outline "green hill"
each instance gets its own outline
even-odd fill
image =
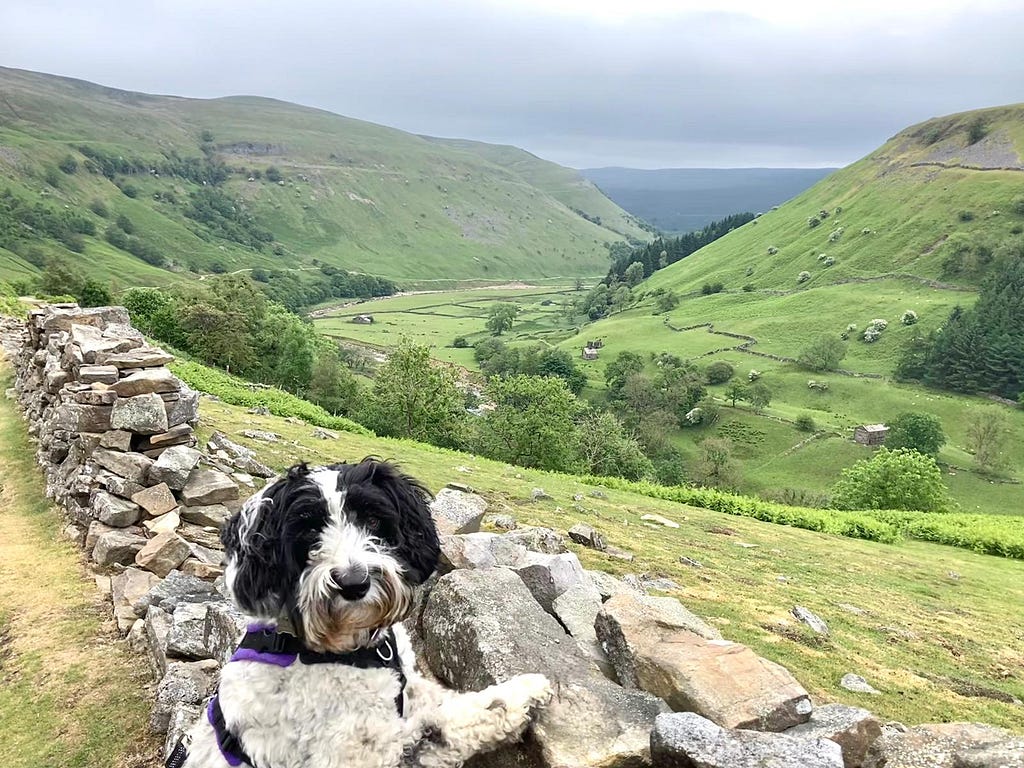
[[[589,339],[604,338],[601,360],[586,365],[594,389],[604,388],[603,368],[621,351],[668,352],[706,365],[720,359],[735,366],[735,380],[747,385],[748,372],[755,368],[772,393],[771,405],[760,415],[745,405],[722,408],[722,420],[714,426],[679,429],[674,440],[687,463],[696,459],[699,442],[712,435],[729,439],[743,469],[741,491],[775,496],[789,488],[821,495],[834,483],[842,469],[868,453],[851,441],[855,425],[889,421],[903,411],[924,411],[939,416],[949,441],[938,456],[948,467],[946,482],[965,509],[1019,514],[1024,505],[1024,424],[1020,411],[994,404],[982,396],[965,396],[892,381],[892,374],[902,352],[917,336],[941,327],[955,306],[971,307],[1000,244],[1020,237],[1024,227],[1024,104],[937,118],[901,132],[875,152],[693,254],[656,272],[634,289],[638,304],[584,328],[560,344],[576,353]],[[983,408],[1003,409],[1007,422],[1003,477],[995,479],[974,472],[969,436],[971,421]],[[841,336],[852,324],[841,373],[814,373],[792,360],[819,334]],[[677,308],[659,314],[654,293],[673,290],[680,298]],[[873,344],[863,341],[864,330],[875,318],[887,320],[889,326]],[[820,432],[813,440],[794,426],[799,416],[811,416]],[[915,311],[921,320],[912,326],[900,323],[905,310]],[[724,404],[728,384],[708,388]],[[811,379],[827,381],[828,391],[808,388]]]
[[[65,78],[0,67],[0,192],[7,188],[20,204],[82,215],[80,243],[71,248],[25,220],[0,207],[0,279],[30,276],[50,254],[72,257],[85,273],[127,284],[161,284],[173,279],[175,273],[311,267],[315,262],[405,281],[440,279],[506,280],[598,274],[607,266],[607,243],[648,237],[638,223],[573,172],[511,148],[432,141],[405,132],[275,100],[245,96],[203,100],[129,92]],[[121,214],[130,220],[145,260],[107,242],[103,234]],[[529,162],[507,162],[509,154],[530,158]]]

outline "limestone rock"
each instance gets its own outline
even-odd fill
[[[192,544],[197,544],[210,549],[219,550],[223,550],[223,544],[220,537],[220,533],[218,529],[211,527],[205,527],[184,523],[179,526],[178,531],[179,535]],[[187,507],[182,507],[181,510],[187,510]]]
[[[567,553],[556,555],[528,552],[526,558],[525,564],[516,566],[512,569],[517,573],[537,601],[545,611],[552,614],[554,600],[574,585],[588,581],[582,566],[575,554]]]
[[[125,398],[119,398],[113,403],[110,423],[112,428],[126,430],[140,434],[153,434],[166,432],[169,426],[167,414],[160,396],[154,393]]]
[[[194,423],[198,417],[198,411],[199,393],[183,386],[181,392],[174,395],[165,395],[165,397],[174,397],[175,399],[165,401],[165,407],[168,429],[186,423]]]
[[[639,583],[633,584],[627,582],[603,571],[591,571],[586,571],[588,577],[600,594],[602,601],[606,601],[613,596],[618,594],[627,593],[638,595],[644,594],[642,587]]]
[[[187,522],[198,526],[207,527],[222,528],[232,513],[228,508],[220,504],[183,507],[178,511],[182,519]]]
[[[338,440],[341,436],[336,432],[319,427],[315,427],[313,431],[312,436],[317,439],[330,440]]]
[[[604,678],[566,637],[558,622],[541,610],[522,581],[506,568],[483,570],[458,570],[440,578],[427,599],[422,620],[426,657],[434,674],[458,690],[477,690],[525,672],[539,672],[547,676],[558,692],[533,727],[533,744],[509,747],[493,759],[500,764],[540,766],[625,768],[645,764],[649,747],[649,734],[656,715],[666,710],[662,702],[642,692],[626,690]]]
[[[163,677],[167,667],[166,651],[167,647],[167,636],[173,623],[171,614],[156,606],[150,606],[146,612],[145,621],[146,642],[148,652],[147,656],[155,677],[159,679]]]
[[[641,521],[653,523],[664,527],[673,528],[678,528],[680,527],[679,523],[668,519],[662,516],[653,514],[645,514],[640,517]]]
[[[276,433],[268,431],[254,430],[249,429],[239,432],[242,436],[250,439],[273,443],[280,441],[281,437]]]
[[[591,526],[581,523],[577,523],[570,528],[568,532],[570,539],[584,546],[601,551],[608,547],[603,535]]]
[[[156,517],[168,513],[178,505],[167,483],[160,483],[136,493],[132,497],[132,501],[144,509],[149,515]]]
[[[102,434],[99,439],[99,445],[104,448],[112,449],[123,452],[129,452],[131,448],[132,433],[124,430],[112,430]]]
[[[608,660],[595,631],[595,620],[601,608],[602,603],[601,594],[589,579],[572,586],[553,601],[552,606],[554,615],[577,643],[578,648],[597,665],[604,675],[610,679],[615,680],[614,669]]]
[[[227,602],[212,603],[207,607],[206,620],[204,628],[204,646],[210,653],[213,658],[221,663],[227,663],[245,632],[248,621],[246,617]]]
[[[840,746],[826,739],[804,739],[780,734],[738,730],[727,730],[696,714],[688,712],[658,715],[651,737],[651,755],[654,768],[843,768]]]
[[[841,747],[844,764],[847,768],[858,768],[863,762],[871,745],[880,737],[882,732],[880,719],[867,710],[840,704],[831,704],[815,708],[809,721],[786,731],[787,735],[810,739],[825,738],[837,743]]]
[[[129,529],[111,529],[98,533],[92,553],[92,560],[102,566],[111,566],[116,564],[129,565],[134,563],[137,553],[141,551],[146,542],[145,538]]]
[[[829,629],[825,621],[803,606],[794,606],[791,612],[794,617],[809,627],[816,634],[824,636],[829,636]]]
[[[98,448],[93,451],[92,458],[98,464],[112,473],[121,477],[133,483],[144,485],[153,465],[153,460],[139,453],[124,453],[103,448]]]
[[[568,551],[561,536],[555,531],[549,528],[539,527],[523,527],[503,535],[509,540],[524,546],[530,551],[546,554],[560,554]]]
[[[158,581],[145,595],[137,599],[133,605],[137,615],[144,616],[150,606],[158,607],[171,613],[179,602],[195,599],[205,602],[216,599],[217,593],[214,585],[183,573],[178,570],[172,570],[162,581]]]
[[[500,566],[510,567],[524,564],[527,560],[527,550],[523,546],[507,540],[498,534],[480,532],[460,535],[446,535],[441,537],[441,555],[438,571],[443,573],[462,568],[488,568]]]
[[[150,469],[149,478],[151,482],[157,483],[164,482],[171,490],[179,490],[183,489],[192,471],[198,464],[202,455],[198,450],[181,445],[167,448],[159,457]]]
[[[119,628],[124,632],[130,629],[141,616],[134,610],[135,603],[149,591],[159,579],[154,575],[133,567],[128,567],[121,572],[113,576],[111,580],[111,593],[114,616]]]
[[[193,440],[194,431],[191,425],[186,423],[175,426],[169,428],[167,432],[151,435],[147,438],[149,447],[168,447],[172,445],[183,444],[187,444]]]
[[[944,723],[922,725],[911,728],[905,732],[885,733],[873,744],[864,763],[864,768],[964,768],[971,765],[970,761],[989,748],[1005,744],[1012,738],[1008,731],[976,723]],[[997,762],[994,767],[1004,768]]]
[[[198,467],[191,472],[182,491],[182,499],[187,506],[200,505],[208,505],[239,498],[239,490],[237,484],[228,476],[220,471]]]
[[[213,657],[205,644],[205,630],[208,607],[207,603],[182,602],[175,607],[172,617],[172,624],[167,637],[167,653],[169,657],[176,657],[190,659],[203,659]]]
[[[852,692],[862,693],[872,695],[880,695],[880,692],[869,684],[863,677],[852,673],[847,673],[841,678],[840,683],[841,687]]]
[[[246,473],[263,478],[269,478],[275,475],[274,471],[257,460],[254,452],[250,449],[233,442],[222,433],[216,432],[211,436],[208,446],[211,451],[224,453],[236,468]]]
[[[115,496],[105,491],[98,490],[92,494],[91,505],[96,518],[103,524],[114,527],[123,528],[135,524],[139,519],[141,512],[137,504]]]
[[[431,511],[435,518],[439,518],[448,521],[452,524],[452,533],[461,534],[478,532],[480,528],[480,523],[488,507],[487,501],[480,495],[444,487],[438,493],[430,505]]]
[[[151,727],[154,731],[162,733],[167,731],[173,709],[178,705],[183,704],[198,706],[216,689],[217,663],[208,661],[188,662],[175,661],[168,663],[164,674],[157,687],[156,698],[150,722]]]
[[[118,380],[118,368],[108,365],[84,365],[79,368],[78,380],[82,383],[92,383],[96,382],[108,384],[112,384]]]
[[[188,543],[175,533],[162,533],[147,542],[135,557],[135,563],[140,567],[155,573],[161,577],[165,577],[188,557],[190,552]]]
[[[73,432],[104,432],[111,429],[112,406],[96,405],[88,405],[64,402],[55,409],[51,418],[51,424],[56,429],[63,429]]]
[[[1024,768],[1024,738],[1013,738],[994,745],[967,747],[958,751],[954,757],[953,768]]]
[[[120,397],[127,398],[145,394],[174,392],[180,389],[180,381],[167,368],[159,367],[138,371],[112,383],[110,389]]]
[[[125,352],[97,352],[96,357],[96,363],[113,366],[119,369],[146,368],[165,365],[173,361],[174,357],[161,349],[148,346],[144,346]]]
[[[669,598],[634,598],[622,593],[607,600],[596,620],[597,633],[621,683],[628,687],[638,687],[662,698],[675,710],[695,712],[724,727],[778,731],[806,722],[812,710],[809,696],[789,672],[779,665],[759,657],[746,646],[718,639],[706,639],[695,633],[718,634],[713,629],[684,615],[673,616],[663,601],[677,602]]]
[[[143,521],[142,525],[150,534],[154,536],[165,533],[175,532],[179,527],[181,522],[179,514],[177,510],[173,510],[158,517]]]

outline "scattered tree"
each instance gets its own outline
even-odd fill
[[[627,268],[623,276],[624,282],[631,287],[638,285],[644,278],[644,263],[637,261],[631,263]]]
[[[812,432],[816,431],[817,426],[813,417],[808,414],[803,414],[795,420],[795,425],[798,430],[806,432]]]
[[[939,418],[931,414],[919,412],[904,412],[888,423],[889,429],[886,439],[886,447],[894,450],[901,448],[912,449],[926,455],[936,455],[941,447],[946,441]]]
[[[941,471],[933,458],[909,449],[890,450],[882,446],[871,458],[859,461],[851,467],[844,469],[841,477],[832,490],[833,504],[839,509],[895,509],[934,512],[948,511],[953,506],[943,481]]]
[[[724,361],[715,361],[709,365],[705,372],[705,375],[708,383],[714,385],[721,384],[731,379],[734,374],[734,369],[732,365]]]
[[[839,339],[831,335],[821,334],[814,341],[799,354],[798,362],[802,367],[815,371],[835,371],[846,353],[846,345]]]
[[[735,408],[738,400],[746,399],[747,391],[745,386],[741,383],[737,381],[732,383],[726,390],[724,394],[725,398],[730,401],[731,406]]]
[[[585,471],[595,475],[624,477],[633,480],[644,480],[654,476],[654,468],[650,460],[644,453],[635,436],[628,434],[619,420],[610,412],[589,409],[578,423],[580,452]]]
[[[979,471],[986,473],[996,472],[1004,466],[1005,458],[1002,452],[1007,436],[1007,418],[996,406],[973,410],[967,426],[967,447],[973,454],[975,464]]]
[[[751,405],[756,413],[761,413],[770,404],[772,395],[770,388],[762,382],[757,382],[748,388],[745,398]]]
[[[496,407],[484,418],[479,430],[480,453],[496,459],[524,466],[550,470],[572,471],[580,467],[579,433],[574,422],[582,406],[563,381],[556,377],[542,377],[519,374],[505,378],[494,378],[488,383],[486,394]]]
[[[700,452],[691,472],[691,479],[699,485],[724,489],[735,489],[739,482],[740,476],[739,466],[732,456],[732,446],[730,440],[719,438],[709,438],[700,443]]]
[[[506,331],[510,330],[519,312],[519,307],[515,304],[504,302],[492,304],[489,310],[486,324],[486,328],[495,336],[499,336]]]
[[[64,173],[70,175],[76,173],[78,169],[78,163],[75,157],[69,154],[62,159],[58,165],[58,168]]]
[[[679,298],[674,290],[668,289],[657,295],[656,300],[656,305],[659,312],[663,313],[668,312],[676,308],[679,303]]]
[[[406,339],[392,350],[386,363],[379,368],[364,407],[365,423],[380,434],[396,437],[403,437],[446,447],[460,447],[464,443],[466,419],[463,396],[457,387],[454,372],[448,367],[432,364],[428,347],[417,345]]]

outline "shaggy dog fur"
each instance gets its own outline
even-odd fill
[[[227,726],[259,768],[376,768],[457,766],[475,754],[521,736],[536,709],[549,701],[552,689],[542,675],[522,675],[479,692],[456,693],[418,675],[409,638],[400,623],[413,607],[414,590],[435,571],[440,543],[428,509],[429,492],[385,461],[369,460],[312,469],[300,464],[250,498],[224,529],[227,588],[238,607],[259,621],[295,635],[312,651],[344,652],[376,645],[381,653],[397,652],[406,681],[403,717],[395,707],[401,684],[397,673],[387,668],[364,669],[337,663],[304,664],[300,659],[285,667],[254,661],[232,661],[222,668],[218,696]],[[206,715],[189,731],[186,768],[224,768],[226,764]],[[396,649],[382,641],[388,627],[394,627]]]

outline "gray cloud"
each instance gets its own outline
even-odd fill
[[[262,2],[91,2],[7,0],[0,14],[0,45],[6,65],[57,73],[141,91],[208,97],[242,93],[273,96],[420,133],[516,144],[550,159],[577,166],[622,164],[644,167],[742,165],[824,165],[851,162],[905,126],[938,114],[1022,100],[1024,61],[1018,50],[1024,35],[1024,12],[973,5],[958,13],[933,14],[890,28],[869,19],[825,19],[796,28],[735,13],[700,12],[658,19],[643,16],[614,26],[581,17],[498,7],[480,2],[419,3],[412,0],[337,3],[324,0],[285,4]]]

